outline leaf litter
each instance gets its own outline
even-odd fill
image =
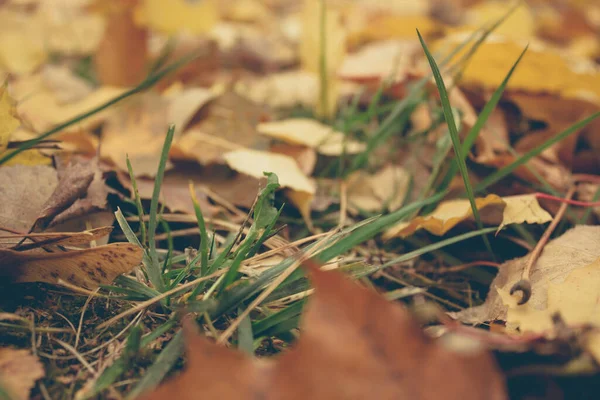
[[[37,0],[4,2],[0,7],[0,204],[0,275],[4,277],[0,309],[0,393],[19,398],[74,398],[196,397],[198,393],[229,396],[360,398],[377,397],[529,398],[540,393],[532,382],[543,382],[546,398],[582,398],[595,387],[587,377],[597,377],[599,350],[597,310],[598,264],[595,242],[600,197],[598,171],[598,6],[594,1],[530,2],[514,5],[491,0],[388,2],[323,0],[202,2],[135,0],[116,3],[65,1],[55,8]],[[448,87],[434,83],[424,56],[429,47]],[[317,265],[298,270],[302,252],[335,272],[320,272]],[[509,294],[526,277],[531,289],[529,300]],[[475,194],[466,194],[463,182],[470,182]],[[354,278],[369,289],[351,282],[340,274]],[[14,367],[22,359],[28,370]]]

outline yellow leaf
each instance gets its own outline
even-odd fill
[[[549,282],[547,289],[547,307],[543,309],[536,309],[528,303],[524,305],[515,305],[514,300],[506,290],[498,289],[498,292],[508,307],[507,316],[507,322],[511,327],[518,328],[523,332],[537,332],[552,336],[554,332],[554,325],[552,321],[552,315],[558,312],[568,326],[592,325],[600,329],[600,303],[598,299],[600,291],[600,258],[593,263],[583,267],[577,268],[570,272],[562,283]],[[597,332],[588,343],[588,348],[598,362],[600,359],[600,348],[599,337]],[[544,290],[544,288],[534,287],[534,290]]]
[[[217,6],[213,0],[185,1],[187,0],[171,0],[167,2],[160,0],[143,0],[138,10],[137,18],[140,23],[151,28],[156,29],[168,34],[183,32],[196,35],[206,33],[217,23],[219,18]]]
[[[29,35],[27,31],[23,32],[6,32],[0,33],[0,66],[13,73],[18,75],[23,74],[29,74],[39,67],[45,61],[47,57],[46,51],[40,39],[35,35]]]
[[[286,120],[262,123],[257,126],[258,133],[278,139],[291,144],[303,145],[315,149],[320,153],[331,156],[336,156],[343,153],[354,154],[364,151],[366,147],[365,144],[352,140],[347,140],[345,135],[341,132],[336,131],[332,128],[313,119],[303,118],[292,118]]]
[[[373,19],[367,23],[364,27],[349,34],[348,43],[352,47],[368,42],[393,39],[415,39],[416,28],[426,37],[443,32],[444,28],[440,22],[436,21],[425,15],[409,15],[395,14],[391,15],[387,14]]]
[[[576,57],[543,44],[531,39],[529,48],[507,85],[507,91],[513,91],[520,90],[532,93],[558,94],[565,98],[587,99],[599,103],[600,95],[600,71],[588,60]],[[464,70],[462,78],[462,85],[494,90],[498,87],[526,45],[527,41],[520,41],[492,34],[479,48],[472,57]],[[452,48],[460,43],[469,36],[470,32],[451,35],[435,44],[436,49]],[[467,49],[458,53],[453,60],[459,60]]]
[[[521,5],[507,18],[504,21],[498,28],[494,30],[495,34],[512,37],[521,38],[530,38],[534,36],[536,28],[533,14],[529,7],[526,3],[521,3]],[[509,6],[506,1],[488,1],[476,5],[470,8],[466,17],[468,24],[474,27],[479,27],[496,22],[505,15]]]
[[[9,142],[11,134],[20,126],[20,122],[16,117],[16,113],[13,100],[10,97],[6,85],[0,89],[0,153],[5,151]]]
[[[225,153],[223,156],[229,167],[236,171],[259,179],[264,177],[264,172],[272,172],[278,175],[280,185],[294,190],[311,194],[315,194],[315,186],[313,182],[301,172],[295,161],[291,157],[280,154],[276,154],[268,152],[249,149],[241,149]]]
[[[480,212],[483,221],[490,224],[499,224],[499,229],[509,224],[520,223],[542,223],[550,221],[553,217],[540,207],[534,195],[509,196],[501,198],[493,193],[484,198],[475,198],[477,208]],[[456,199],[442,202],[431,214],[423,217],[418,217],[408,222],[404,222],[390,229],[384,234],[384,238],[405,237],[420,229],[424,229],[436,235],[443,235],[459,223],[473,217],[469,199]]]
[[[45,374],[43,365],[36,355],[31,354],[30,350],[22,349],[16,349],[8,347],[2,347],[0,350],[0,384],[3,390],[3,397],[15,400],[23,400],[30,399],[30,390],[34,387],[37,380],[43,378]]]

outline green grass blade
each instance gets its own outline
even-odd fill
[[[514,72],[528,49],[528,46],[526,46],[505,77],[498,88],[494,92],[491,98],[486,104],[477,119],[476,122],[467,134],[462,144],[463,156],[465,160],[468,153],[475,142],[481,130],[488,120],[491,114],[496,107],[501,98],[508,83]],[[444,189],[448,187],[459,167],[457,162],[453,161],[450,167],[450,169],[440,187]]]
[[[445,118],[456,155],[455,159],[463,179],[465,188],[478,229],[484,229],[475,200],[473,190],[471,186],[462,146],[456,124],[446,88],[440,71],[435,60],[429,50],[419,31],[417,30],[418,36],[431,68],[439,94]],[[484,235],[483,237],[486,247],[493,257],[493,252],[488,238]]]
[[[242,351],[252,356],[254,353],[254,337],[251,320],[249,316],[246,316],[239,325],[238,330],[238,348]],[[238,308],[238,314],[242,313],[244,309]]]
[[[156,242],[155,237],[158,218],[158,208],[160,192],[168,158],[169,151],[171,146],[175,131],[175,125],[170,125],[168,129],[164,144],[162,150],[150,205],[150,211],[148,229],[149,254],[151,262],[147,269],[148,275],[152,283],[158,291],[163,292],[165,288],[161,268],[158,261],[158,256],[156,250]]]
[[[201,261],[200,270],[200,276],[205,276],[208,269],[209,251],[209,239],[203,214],[196,196],[194,187],[190,183],[190,191],[194,209],[198,225],[200,232],[200,256]]]
[[[141,243],[145,245],[147,237],[146,236],[146,225],[144,221],[144,212],[139,193],[137,186],[137,183],[128,155],[126,155],[126,162],[130,179],[132,184],[135,203],[138,213],[140,228]]]
[[[13,151],[3,154],[0,158],[0,166],[22,152],[28,150],[49,137],[63,130],[68,127],[80,122],[110,107],[131,96],[146,90],[154,85],[164,77],[180,68],[184,65],[200,56],[200,54],[194,53],[183,57],[145,80],[137,86],[91,110],[78,115],[67,121],[43,133],[36,138],[22,143],[18,148]]]
[[[307,302],[303,299],[294,303],[283,309],[258,321],[254,322],[252,325],[254,333],[257,337],[263,335],[270,335],[268,332],[273,329],[278,325],[283,323],[291,319],[297,318],[301,313],[305,303]]]
[[[477,185],[475,186],[474,191],[479,192],[484,190],[489,186],[497,182],[512,173],[516,169],[521,166],[534,157],[540,154],[545,150],[574,133],[578,131],[600,116],[600,112],[596,112],[590,116],[574,124],[570,127],[559,133],[555,136],[530,151],[508,165],[495,172],[487,177]]]
[[[126,399],[135,399],[141,394],[150,390],[158,386],[165,376],[171,369],[177,361],[184,349],[184,336],[181,330],[171,338],[171,340],[161,352],[153,364],[147,369],[145,373],[137,384],[127,396]]]

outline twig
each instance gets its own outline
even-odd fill
[[[518,303],[520,305],[527,303],[531,296],[532,292],[530,277],[531,270],[539,257],[543,249],[547,243],[551,235],[564,215],[570,203],[570,200],[575,192],[575,186],[572,186],[567,193],[557,213],[539,241],[531,253],[522,274],[521,280],[514,284],[510,290],[510,295],[512,295],[519,290],[522,294],[521,298]]]

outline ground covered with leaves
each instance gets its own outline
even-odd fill
[[[305,398],[526,399],[596,398],[600,387],[600,50],[600,7],[595,0],[532,0],[513,2],[486,0],[351,1],[337,0],[201,0],[62,0],[53,2],[9,0],[0,2],[0,222],[0,398],[21,399]]]

